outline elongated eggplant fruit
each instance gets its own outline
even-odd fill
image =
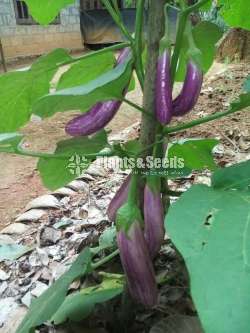
[[[158,61],[157,67],[156,88],[156,106],[155,104],[156,112],[156,117],[159,122],[163,125],[167,124],[171,121],[172,115],[172,91],[170,71],[170,59],[168,51],[164,51],[164,52],[161,56]]]
[[[114,222],[116,218],[116,214],[119,208],[126,202],[128,195],[131,178],[131,175],[129,175],[124,181],[121,186],[118,190],[113,198],[110,203],[108,208],[107,213],[109,220]]]
[[[117,235],[117,241],[120,252],[121,262],[126,275],[128,285],[131,296],[137,301],[141,303],[147,307],[152,307],[157,304],[158,293],[152,261],[150,257],[144,237],[143,232],[138,222],[135,221],[131,226],[127,234],[123,231],[120,230]]]
[[[117,112],[122,102],[120,101],[108,101],[106,102],[101,102],[92,107],[91,110],[86,113],[75,118],[68,122],[65,128],[66,133],[72,136],[86,136],[94,133],[102,129],[110,122]]]
[[[144,235],[149,251],[151,258],[155,257],[159,251],[164,240],[164,217],[162,200],[160,192],[156,192],[152,191],[150,187],[146,184],[144,191]]]
[[[197,101],[199,97],[203,81],[203,74],[202,72],[196,64],[192,61],[191,60],[188,64],[187,68],[187,72],[186,76],[181,93],[180,94],[173,102],[173,115],[176,116],[181,116],[191,111],[197,102]]]
[[[89,111],[81,115],[74,118],[68,122],[65,128],[66,133],[74,137],[79,136],[85,136],[90,135],[104,128],[113,118],[116,114],[120,107],[122,103],[121,101],[111,100],[112,101],[99,102],[92,107]],[[121,51],[117,61],[117,65],[118,65],[124,62],[130,54],[131,52],[130,48],[126,48]],[[126,92],[125,88],[124,95]]]

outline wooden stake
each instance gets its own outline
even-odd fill
[[[4,72],[7,72],[7,67],[5,58],[4,53],[2,42],[0,37],[0,52],[2,64]]]

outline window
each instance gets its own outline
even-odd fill
[[[24,25],[35,25],[39,24],[32,18],[33,17],[29,14],[28,7],[24,1],[20,0],[14,0],[14,4],[16,19],[17,24]],[[59,16],[50,24],[60,24],[60,16]]]
[[[84,10],[103,9],[101,0],[81,0],[81,9]]]

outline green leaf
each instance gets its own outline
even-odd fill
[[[191,293],[204,329],[206,333],[218,333],[239,332],[246,333],[250,331],[250,320],[249,316],[250,306],[249,298],[250,284],[250,192],[241,191],[249,181],[249,172],[245,171],[248,165],[240,164],[232,167],[217,171],[213,177],[213,188],[202,185],[195,185],[184,194],[170,209],[165,221],[166,230],[173,242],[184,258],[190,275]],[[223,178],[226,183],[223,185]]]
[[[49,92],[50,82],[57,69],[56,63],[71,59],[67,52],[61,49],[57,49],[49,54],[40,58],[33,64],[29,70],[10,72],[0,76],[0,84],[1,88],[0,93],[0,132],[10,132],[15,131],[29,121],[32,111],[32,106],[35,100]]]
[[[220,11],[221,14],[227,24],[232,27],[238,28],[242,28],[248,30],[250,30],[250,23],[249,19],[250,15],[250,10],[249,1],[247,0],[219,0],[219,5],[223,6],[222,7]]]
[[[110,70],[114,67],[115,61],[114,52],[106,52],[108,53],[98,54],[98,53],[91,57],[86,58],[71,66],[71,67],[67,72],[63,74],[57,86],[57,90],[63,89],[85,84],[90,81],[95,79],[106,71]]]
[[[107,146],[107,135],[105,131],[101,131],[91,137],[79,137],[61,141],[57,144],[57,148],[52,158],[40,158],[37,166],[45,186],[51,190],[54,190],[68,183],[72,180],[81,175],[95,157],[85,157],[86,155],[93,154],[97,154]]]
[[[220,28],[215,24],[210,22],[204,21],[193,27],[193,35],[196,46],[201,52],[201,63],[203,72],[206,73],[209,69],[213,63],[216,49],[216,44],[222,36],[222,32]],[[179,64],[176,79],[178,81],[183,81],[185,77],[187,63],[189,59],[187,59],[188,45],[187,37],[184,37],[181,51]]]
[[[132,72],[132,59],[127,59],[126,61],[113,69],[100,76],[96,79],[84,85],[82,85],[57,91],[51,94],[44,96],[35,103],[33,110],[34,113],[44,118],[51,116],[55,113],[72,110],[77,110],[86,111],[97,102],[101,101],[121,98],[123,92],[125,88],[129,83]]]
[[[34,328],[49,320],[63,303],[65,299],[68,289],[69,285],[76,279],[85,275],[88,271],[91,259],[91,255],[89,249],[85,248],[80,254],[67,272],[65,273],[53,284],[38,298],[34,300],[31,304],[29,311],[18,328],[16,333],[29,333],[33,328],[32,333]]]
[[[0,243],[0,261],[7,260],[15,260],[19,258],[28,252],[29,252],[34,248],[21,245],[15,244],[5,244],[1,245]]]
[[[19,145],[23,138],[23,135],[19,133],[3,133],[5,134],[0,134],[0,152],[15,152],[16,149],[18,145]]]
[[[215,146],[219,143],[218,140],[212,139],[193,139],[189,140],[178,141],[177,143],[173,143],[170,147],[168,151],[168,158],[177,159],[184,159],[184,167],[192,170],[194,169],[198,170],[207,169],[213,170],[217,168],[213,158],[212,151]]]
[[[99,246],[103,248],[104,249],[109,248],[113,246],[115,246],[116,242],[116,227],[113,226],[106,229],[105,230],[102,234],[99,239]]]
[[[72,4],[76,1],[72,0],[58,0],[54,1],[48,0],[23,0],[27,3],[29,10],[29,11],[33,18],[39,23],[43,25],[47,25],[54,20],[59,13],[60,10],[68,5]]]
[[[246,161],[236,165],[218,170],[213,174],[212,181],[212,186],[216,189],[232,189],[245,190],[249,190],[250,182],[250,161]]]
[[[118,275],[104,279],[102,283],[98,285],[80,290],[80,291],[72,294],[67,297],[64,302],[55,314],[50,320],[56,324],[59,324],[69,319],[73,321],[80,321],[88,316],[93,310],[96,304],[105,302],[121,294],[123,290],[124,282],[122,276]]]
[[[105,230],[102,234],[99,239],[99,245],[96,247],[94,247],[90,248],[92,254],[96,255],[97,254],[101,251],[105,250],[106,249],[114,248],[116,244],[116,228],[117,227],[113,226],[106,229]]]

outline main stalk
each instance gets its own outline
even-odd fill
[[[143,106],[146,111],[154,116],[155,112],[155,89],[157,64],[159,53],[159,47],[160,41],[163,36],[164,32],[164,6],[167,0],[149,0],[148,20],[147,29],[147,51],[146,68],[144,90]],[[140,139],[142,146],[145,147],[151,145],[155,142],[157,123],[154,118],[150,117],[146,114],[142,114],[141,132]],[[151,152],[149,151],[144,153],[146,155]]]

